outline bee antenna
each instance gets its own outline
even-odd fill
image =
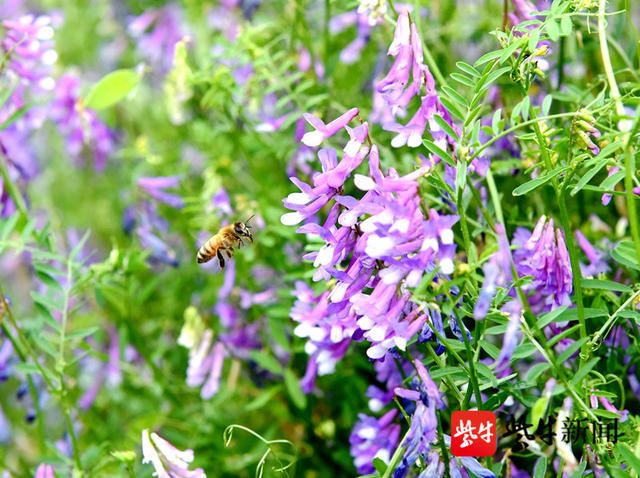
[[[256,215],[257,214],[253,214],[252,216],[248,218],[245,222],[245,225],[250,228],[251,226],[248,224],[250,220],[254,218]]]

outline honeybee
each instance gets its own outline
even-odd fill
[[[248,223],[252,216],[245,222],[236,222],[223,227],[219,232],[206,241],[198,251],[197,256],[197,263],[205,263],[213,259],[217,260],[220,269],[224,269],[226,262],[231,259],[234,253],[234,249],[241,247],[244,243],[245,237],[253,244],[253,236],[250,230],[251,226]]]

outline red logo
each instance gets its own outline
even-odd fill
[[[452,413],[451,420],[451,451],[454,456],[469,456],[476,457],[491,456],[495,454],[497,448],[496,425],[496,417],[494,413],[490,411],[457,411]]]

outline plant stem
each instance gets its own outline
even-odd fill
[[[611,63],[606,35],[605,14],[606,0],[599,0],[598,17],[598,31],[600,47],[604,69],[611,92],[611,98],[615,101],[617,114],[621,117],[624,116],[624,109],[620,97],[620,93],[616,82],[615,77]]]
[[[6,156],[2,155],[0,158],[0,175],[2,176],[3,182],[7,190],[17,209],[26,217],[27,215],[27,209],[26,204],[18,188],[15,184],[10,178],[6,162],[7,162]]]
[[[576,294],[577,312],[580,328],[580,337],[583,338],[587,337],[586,325],[582,289],[582,279],[580,266],[577,255],[572,232],[569,222],[568,213],[565,200],[566,198],[566,189],[562,188],[559,198],[560,216],[562,227],[565,232],[565,239],[568,250],[572,272],[574,289]],[[581,346],[580,361],[581,367],[587,359],[587,344],[586,342]]]
[[[640,265],[640,233],[638,221],[638,216],[636,204],[636,196],[633,191],[633,180],[636,168],[635,163],[635,157],[632,151],[631,140],[637,133],[640,123],[640,109],[637,109],[635,117],[633,127],[627,138],[625,146],[625,180],[626,198],[629,222],[638,264]]]

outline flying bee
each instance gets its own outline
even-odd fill
[[[245,222],[236,222],[223,227],[219,232],[206,241],[198,251],[197,256],[197,263],[205,263],[215,258],[220,269],[224,269],[227,261],[231,259],[234,253],[234,249],[241,247],[244,243],[245,237],[253,244],[253,236],[250,230],[251,226],[248,223],[252,216]]]

